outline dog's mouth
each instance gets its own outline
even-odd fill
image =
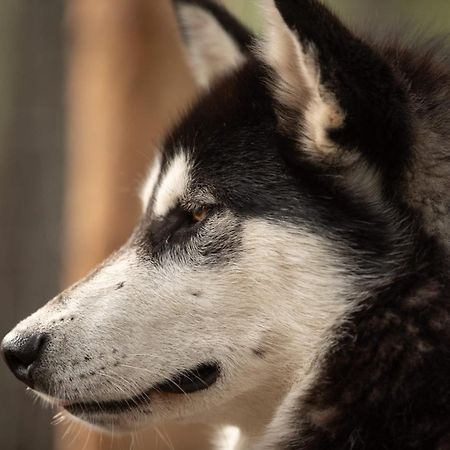
[[[220,366],[216,363],[204,363],[192,369],[179,372],[176,375],[140,394],[127,399],[110,401],[98,402],[94,401],[90,402],[79,402],[63,404],[64,409],[73,415],[92,414],[98,413],[107,414],[118,414],[136,409],[144,409],[149,406],[151,395],[156,393],[179,394],[190,394],[207,389],[215,383],[220,376]]]

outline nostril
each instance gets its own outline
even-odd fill
[[[5,360],[12,372],[22,381],[31,386],[32,384],[32,367],[37,363],[49,336],[44,333],[36,333],[36,334],[25,336],[17,336],[10,340],[6,338],[2,343],[1,348]]]

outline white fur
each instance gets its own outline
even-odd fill
[[[217,433],[215,445],[217,450],[237,450],[237,446],[239,442],[240,438],[240,430],[236,427],[230,427],[226,426],[221,429],[219,433]]]
[[[213,359],[219,361],[222,369],[222,378],[208,390],[187,396],[152,395],[152,413],[136,411],[110,418],[116,428],[128,429],[169,419],[203,421],[214,424],[238,426],[243,433],[239,448],[248,448],[262,436],[294,383],[299,382],[304,390],[318,355],[332,344],[330,331],[354,306],[347,300],[352,294],[352,278],[344,275],[346,264],[335,243],[308,230],[283,224],[277,225],[258,218],[241,223],[242,252],[231,263],[198,269],[186,263],[186,258],[196,258],[200,242],[194,239],[186,249],[187,256],[168,253],[159,266],[141,258],[134,246],[127,245],[95,272],[24,321],[13,331],[13,337],[27,330],[45,331],[52,334],[51,346],[46,356],[51,366],[49,376],[55,382],[62,381],[53,397],[74,401],[105,401],[132,397],[176,373]],[[174,159],[162,179],[155,206],[161,214],[185,191],[188,181],[187,158],[180,153]],[[229,213],[209,222],[208,230],[201,239],[223,239],[237,219]],[[103,424],[102,415],[84,417],[93,424]],[[261,349],[266,353],[263,358],[255,356],[252,349]]]
[[[177,201],[183,196],[188,186],[189,173],[190,169],[187,157],[184,153],[180,152],[170,163],[158,188],[155,197],[155,202],[154,211],[156,215],[162,217],[172,208],[176,205]]]
[[[354,295],[356,281],[347,270],[349,263],[340,248],[338,240],[301,226],[261,219],[239,219],[226,210],[206,222],[203,230],[185,245],[166,252],[158,263],[142,254],[143,250],[131,241],[94,272],[19,324],[7,339],[13,339],[20,334],[41,331],[52,335],[43,363],[53,388],[52,402],[124,400],[143,392],[179,372],[213,360],[220,362],[221,378],[207,390],[190,395],[170,395],[151,393],[151,408],[107,416],[117,429],[130,429],[167,420],[202,421],[222,426],[237,426],[241,431],[240,449],[268,448],[280,428],[287,429],[286,412],[291,402],[307,389],[314,378],[321,356],[334,342],[333,328],[340,324],[355,307],[357,300]],[[280,75],[280,100],[307,105],[311,149],[327,152],[329,148],[324,127],[339,126],[342,119],[329,95],[322,90],[319,75],[309,50],[301,47],[276,10],[272,9],[266,58]],[[195,7],[184,5],[181,13],[190,33],[192,56],[201,84],[209,84],[212,78],[243,63],[235,45],[209,15]],[[147,209],[153,196],[153,215],[162,220],[179,201],[198,202],[199,197],[212,200],[210,193],[196,192],[189,157],[180,149],[161,174],[161,159],[157,159],[142,192],[143,206]],[[222,264],[211,264],[202,257],[202,249],[208,241],[225,242],[233,233],[240,250]],[[81,418],[95,425],[104,425],[102,414],[86,415]],[[210,47],[220,51],[223,62],[216,66],[208,53]],[[366,190],[374,188],[376,182],[367,184]]]

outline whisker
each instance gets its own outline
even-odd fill
[[[183,390],[179,384],[178,384],[173,380],[169,378],[165,377],[163,377],[164,381],[171,383],[178,389],[186,396],[188,396],[188,394]],[[145,368],[141,368],[129,365],[121,364],[119,365],[125,367],[126,367],[147,372],[153,374],[151,375],[155,374],[151,371]],[[158,391],[157,387],[155,390]]]
[[[92,429],[93,428],[89,428],[89,430],[83,447],[82,450],[86,450],[86,448],[89,443],[90,437],[91,437]]]
[[[158,428],[159,427],[156,427],[154,428],[156,432],[160,438],[164,443],[170,450],[175,450],[175,449],[172,442],[167,440],[166,436],[164,436]]]

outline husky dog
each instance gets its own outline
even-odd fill
[[[313,0],[265,0],[264,7],[266,22],[263,37],[257,39],[219,4],[208,0],[178,0],[174,2],[187,54],[204,94],[163,143],[142,192],[144,215],[128,243],[95,271],[19,324],[3,341],[3,353],[14,374],[46,399],[78,418],[97,427],[127,430],[165,420],[195,421],[241,428],[240,448],[248,450],[414,449],[435,450],[450,448],[450,288],[448,268],[450,240],[450,74],[447,59],[430,45],[418,50],[393,40],[373,42],[355,35],[320,3]]]

